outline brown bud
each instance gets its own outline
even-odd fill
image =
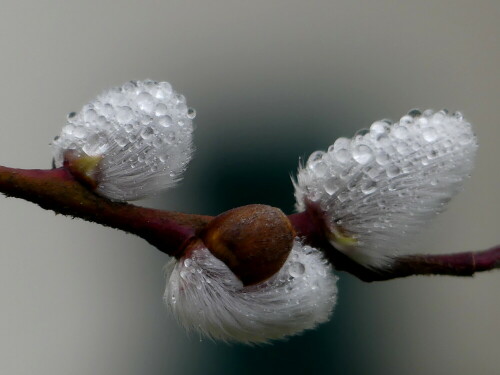
[[[274,275],[284,264],[292,248],[295,232],[288,218],[280,209],[265,205],[259,205],[255,204],[236,208],[219,215],[208,224],[202,235],[203,242],[214,255],[225,263],[240,280],[246,285],[258,283]]]

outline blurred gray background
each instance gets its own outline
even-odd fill
[[[459,110],[475,125],[480,145],[474,175],[446,211],[423,233],[417,247],[423,252],[446,252],[488,248],[499,243],[500,137],[500,3],[496,1],[172,1],[1,1],[0,6],[0,111],[0,164],[28,168],[50,168],[51,156],[49,142],[58,134],[68,112],[76,110],[102,90],[133,79],[169,80],[197,111],[196,156],[181,186],[143,204],[210,215],[246,203],[267,203],[292,213],[294,201],[289,175],[296,170],[298,159],[317,149],[326,149],[338,136],[349,136],[378,118],[398,118],[412,107]],[[341,273],[339,302],[330,322],[301,336],[263,347],[230,346],[186,335],[169,316],[162,302],[165,256],[138,238],[88,223],[59,216],[26,202],[1,196],[0,201],[0,374],[152,374],[302,374],[306,372],[318,374],[497,374],[500,351],[500,270],[467,279],[441,277],[417,278],[367,285]]]

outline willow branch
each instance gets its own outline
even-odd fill
[[[390,267],[382,269],[376,269],[364,267],[331,245],[324,235],[325,231],[323,222],[313,213],[306,211],[298,214],[290,215],[289,218],[296,230],[298,236],[303,237],[306,242],[312,246],[322,249],[336,270],[347,272],[366,282],[383,281],[417,275],[438,275],[461,276],[471,276],[476,273],[500,268],[500,245],[487,250],[435,255],[425,254],[396,257]]]
[[[126,203],[114,202],[95,194],[76,180],[65,167],[49,170],[37,170],[17,169],[0,166],[0,191],[6,195],[24,199],[37,204],[45,209],[52,210],[57,213],[79,218],[134,234],[144,239],[164,253],[173,256],[179,256],[190,242],[196,238],[200,238],[207,225],[214,218],[207,216],[165,211],[137,206]],[[414,255],[395,258],[390,268],[376,269],[364,267],[333,247],[328,241],[325,235],[324,221],[313,213],[307,211],[288,216],[297,234],[312,246],[322,249],[326,256],[337,270],[348,272],[366,282],[381,281],[416,275],[438,275],[471,276],[475,273],[500,268],[500,245],[489,250],[437,255]]]
[[[74,178],[70,172],[64,168],[48,170],[37,170],[17,169],[0,166],[0,191],[6,195],[24,199],[37,204],[44,209],[52,210],[57,213],[79,218],[134,234],[144,239],[164,253],[174,256],[179,254],[190,240],[200,232],[212,218],[208,216],[185,214],[141,207],[126,203],[112,202],[93,193]]]

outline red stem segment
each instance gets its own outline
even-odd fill
[[[73,216],[138,235],[166,254],[173,256],[179,255],[187,244],[212,218],[208,216],[183,214],[141,207],[125,203],[114,202],[96,195],[78,182],[67,169],[63,168],[48,170],[35,170],[17,169],[0,166],[0,191],[6,195],[24,199],[40,205],[43,209],[49,209],[61,214]]]

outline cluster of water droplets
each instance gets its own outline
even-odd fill
[[[215,257],[205,248],[194,251],[191,255],[178,261],[174,260],[167,266],[167,285],[165,293],[165,301],[181,324],[189,330],[194,330],[210,337],[228,341],[255,343],[286,337],[314,327],[318,324],[328,320],[336,301],[337,290],[336,285],[337,278],[331,273],[331,267],[319,251],[295,241],[289,257],[279,272],[269,279],[256,285],[246,286],[236,277],[224,263]]]
[[[143,81],[132,81],[104,92],[85,106],[77,113],[73,112],[68,115],[68,120],[61,133],[53,142],[55,164],[60,167],[63,163],[65,151],[71,151],[78,156],[103,156],[99,166],[97,193],[115,200],[133,200],[153,194],[174,184],[185,170],[192,154],[192,136],[195,111],[187,106],[185,97],[175,92],[169,82]]]
[[[400,250],[405,235],[416,232],[429,217],[442,210],[445,204],[460,188],[465,177],[470,174],[477,145],[471,126],[458,111],[450,115],[446,110],[436,112],[429,110],[422,112],[413,109],[396,123],[386,120],[376,121],[368,129],[358,132],[352,139],[340,138],[324,152],[316,151],[309,158],[304,168],[299,168],[295,190],[298,211],[306,210],[307,201],[316,203],[325,212],[331,229],[339,229],[354,241],[350,241],[354,245],[347,249],[333,239],[338,248],[365,265],[378,267],[387,263],[389,258]]]

